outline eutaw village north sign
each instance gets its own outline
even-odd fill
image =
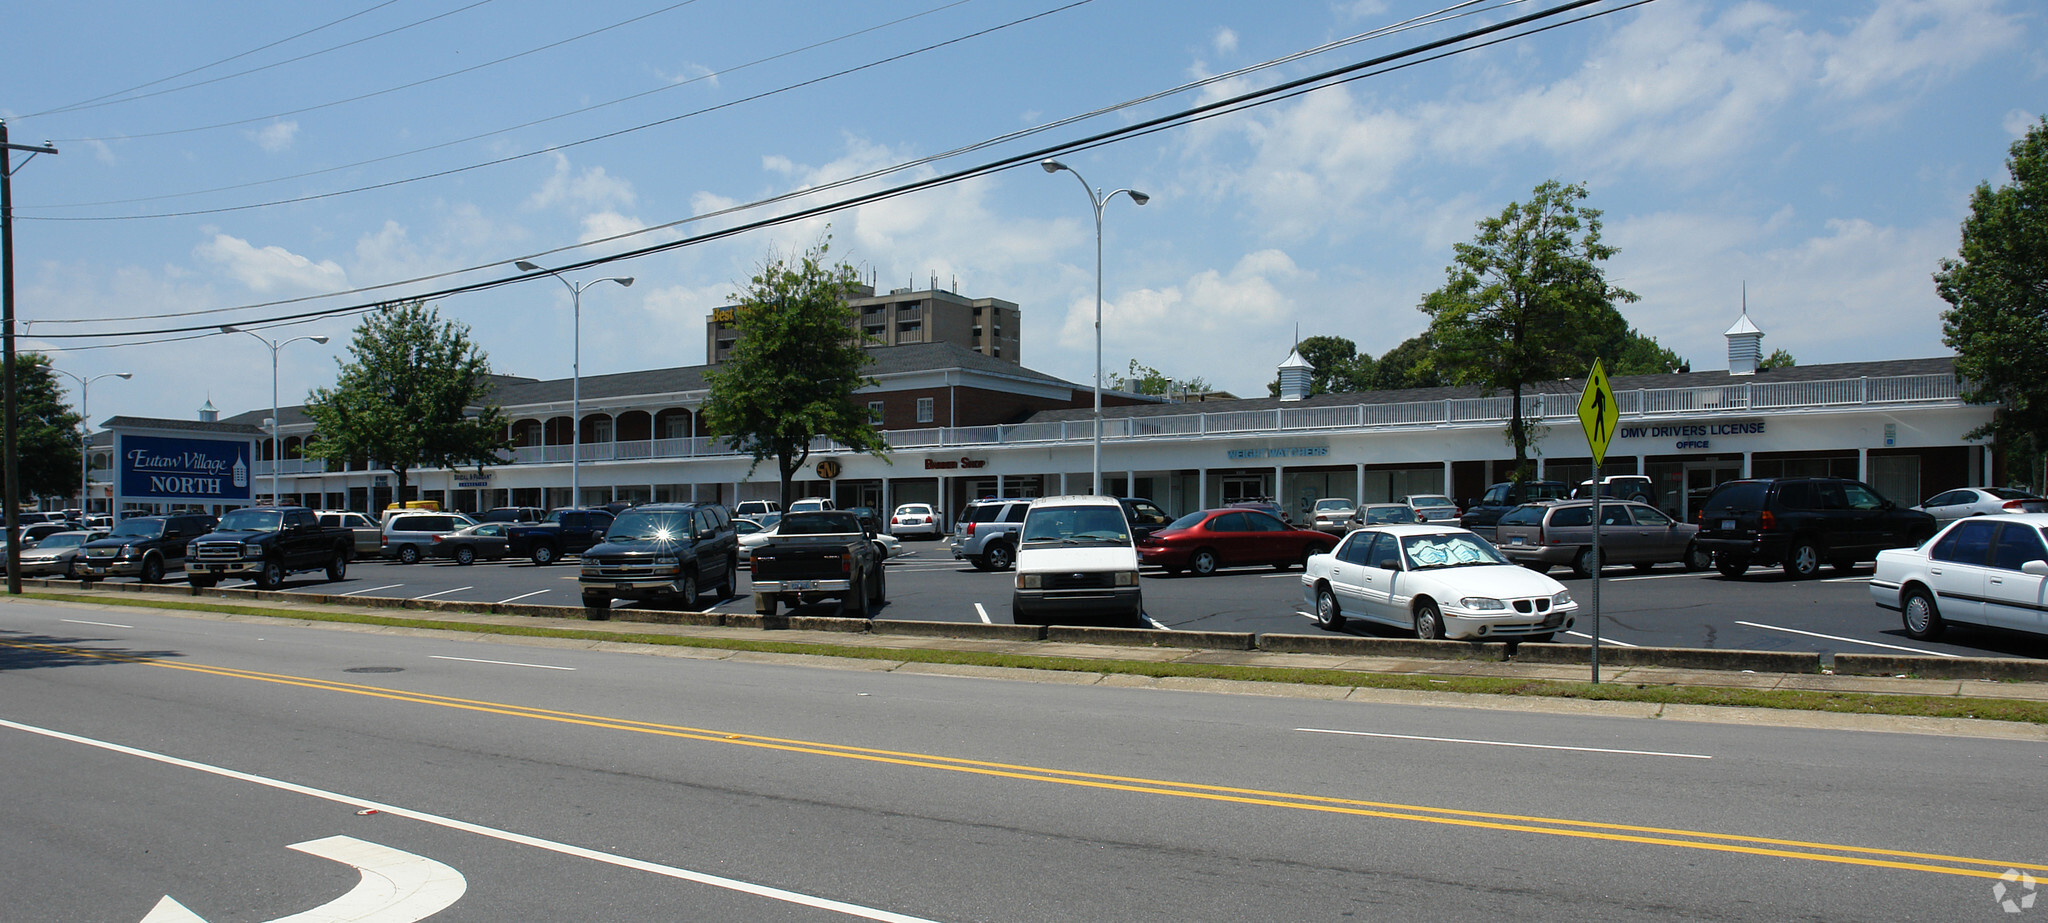
[[[225,500],[248,500],[250,495],[249,441],[124,435],[120,437],[119,480],[122,496],[130,498]]]

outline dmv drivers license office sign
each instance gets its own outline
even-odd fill
[[[243,440],[222,440],[125,435],[121,438],[119,460],[121,494],[129,498],[244,500],[251,498],[249,441]]]

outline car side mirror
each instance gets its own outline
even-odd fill
[[[2034,560],[2023,563],[2020,570],[2026,574],[2034,576],[2048,577],[2048,560]]]
[[[1376,564],[1379,569],[1392,571],[1399,569],[1399,560],[1392,558],[1383,558]]]

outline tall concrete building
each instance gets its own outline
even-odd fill
[[[862,285],[848,304],[855,310],[855,328],[871,337],[873,347],[945,343],[1021,366],[1019,308],[1016,304],[995,298],[972,299],[933,286],[925,291],[898,288],[884,295],[876,295],[870,286]],[[735,322],[736,307],[726,306],[713,311],[707,323],[707,365],[716,366],[729,359],[740,334]]]

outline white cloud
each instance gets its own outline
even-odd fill
[[[263,150],[270,153],[281,153],[291,148],[299,127],[297,121],[288,120],[274,122],[258,130],[246,134]]]
[[[1211,43],[1213,49],[1220,55],[1228,55],[1234,53],[1238,46],[1238,35],[1232,30],[1226,27],[1217,29]]]
[[[567,157],[557,152],[554,156],[554,172],[527,200],[528,208],[539,209],[560,207],[571,210],[598,209],[616,206],[632,206],[635,201],[635,193],[631,182],[611,175],[601,166],[587,168],[579,173],[574,172]]]
[[[2006,132],[2016,139],[2020,138],[2039,124],[2040,115],[2016,108],[2007,112],[2002,121],[2002,126]]]
[[[332,291],[348,287],[346,273],[332,260],[316,262],[278,246],[256,247],[244,240],[217,232],[212,239],[195,248],[194,256],[216,265],[252,291],[259,293]]]
[[[1285,355],[1297,303],[1291,291],[1314,280],[1283,251],[1270,249],[1244,255],[1226,272],[1205,269],[1172,286],[1131,290],[1116,296],[1103,305],[1104,374],[1121,370],[1130,357],[1176,377],[1200,376],[1224,388],[1261,380]],[[1092,272],[1086,275],[1087,292],[1071,300],[1052,345],[1066,353],[1061,361],[1033,367],[1055,367],[1076,378],[1093,380],[1088,368],[1093,356],[1095,307]]]
[[[1985,58],[2014,46],[2025,32],[2021,16],[2001,13],[1995,0],[1884,0],[1843,36],[1823,38],[1819,44],[1827,50],[1818,82],[1848,96],[1862,96],[1897,83],[1922,83],[1952,77]]]

